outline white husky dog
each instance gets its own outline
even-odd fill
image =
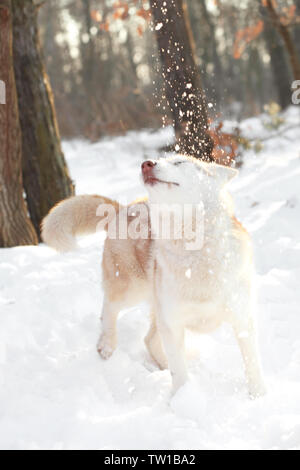
[[[256,330],[253,315],[253,263],[250,236],[233,215],[232,201],[225,186],[238,173],[234,169],[184,156],[177,156],[147,161],[142,164],[142,176],[149,198],[123,207],[116,202],[100,196],[77,196],[64,201],[54,208],[43,222],[43,241],[62,252],[76,247],[75,235],[96,231],[97,224],[108,230],[102,261],[103,271],[104,302],[102,316],[102,332],[98,345],[98,351],[105,360],[113,353],[117,343],[116,323],[119,311],[146,300],[151,306],[151,326],[145,342],[152,358],[162,368],[169,367],[172,377],[174,392],[186,382],[188,376],[185,358],[184,337],[185,327],[205,334],[214,330],[224,322],[231,323],[243,357],[250,397],[257,397],[265,392],[257,346]],[[109,225],[119,226],[125,218],[129,224],[138,220],[140,228],[140,236],[129,236],[129,228],[126,237],[110,236]],[[168,237],[162,236],[160,226],[168,216],[172,229]],[[190,217],[179,217],[185,206],[191,208]],[[105,211],[109,203],[114,211]],[[178,224],[183,229],[178,237]]]

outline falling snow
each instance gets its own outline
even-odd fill
[[[191,269],[190,268],[186,270],[185,275],[188,279],[191,279]]]

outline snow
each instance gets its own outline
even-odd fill
[[[300,153],[299,129],[288,129],[290,125],[300,121],[300,108],[295,106],[287,112],[287,131],[266,140],[263,151],[257,155],[248,150],[240,175],[232,184],[238,215],[253,236],[257,268],[259,340],[268,391],[266,397],[253,401],[248,398],[240,354],[230,329],[224,326],[212,335],[187,335],[190,381],[171,399],[169,371],[158,371],[148,356],[143,343],[148,325],[148,306],[141,305],[122,313],[119,322],[119,345],[112,358],[105,362],[96,353],[96,344],[100,330],[100,315],[102,298],[100,266],[104,235],[100,234],[81,240],[82,249],[78,252],[59,255],[44,245],[0,250],[0,449],[296,449],[300,449],[300,289],[300,201],[299,197]],[[126,202],[145,194],[139,175],[139,166],[143,159],[156,156],[158,147],[172,140],[170,128],[156,132],[145,131],[91,144],[81,139],[64,143],[64,149],[78,193],[99,193]],[[269,135],[257,117],[242,122],[243,132],[248,136]]]
[[[158,23],[155,28],[156,31],[158,31],[163,27],[163,23]]]

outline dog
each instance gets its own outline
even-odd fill
[[[108,230],[102,259],[104,299],[102,313],[102,331],[98,344],[98,350],[103,359],[109,359],[117,345],[116,325],[119,312],[143,301],[148,302],[151,310],[151,325],[145,343],[152,358],[161,369],[169,368],[172,378],[172,389],[174,393],[185,384],[188,378],[184,344],[185,328],[202,333],[212,332],[224,322],[231,324],[242,355],[250,397],[255,398],[263,395],[265,390],[257,344],[257,333],[253,314],[255,295],[253,285],[254,267],[250,236],[234,215],[232,199],[227,190],[227,184],[239,173],[235,169],[181,155],[173,155],[169,157],[144,161],[140,172],[149,197],[125,206],[102,196],[79,196],[68,199],[57,205],[44,220],[42,226],[42,237],[45,243],[59,251],[68,251],[76,248],[76,236],[101,229]],[[165,220],[169,220],[169,236],[162,236],[162,226]],[[127,225],[122,237],[118,230],[125,221]],[[189,207],[189,217],[183,217],[184,207]]]

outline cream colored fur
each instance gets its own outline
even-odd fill
[[[204,206],[203,246],[196,250],[187,250],[187,239],[152,239],[149,231],[147,239],[113,239],[108,236],[105,243],[103,257],[103,284],[105,296],[102,314],[102,332],[97,349],[103,358],[109,358],[116,347],[117,341],[116,323],[119,312],[146,300],[151,307],[151,326],[145,341],[153,360],[162,368],[169,367],[172,377],[174,392],[186,382],[188,376],[184,350],[184,334],[186,327],[204,334],[214,330],[224,322],[231,324],[243,356],[249,393],[253,398],[265,392],[257,348],[255,324],[253,317],[253,267],[251,243],[249,235],[233,215],[232,201],[226,190],[226,185],[237,171],[214,164],[207,164],[191,158],[176,156],[155,161],[154,175],[160,181],[152,185],[145,183],[150,199],[131,204],[128,216],[130,222],[136,217],[139,207],[149,208],[149,213],[142,223],[146,225],[151,220],[151,233],[160,232],[156,221],[153,217],[152,206],[158,207],[159,218],[163,221],[171,204],[196,206],[200,203]],[[43,223],[43,238],[46,243],[60,251],[76,247],[75,236],[81,233],[94,231],[99,220],[96,216],[97,205],[107,203],[108,199],[89,196],[79,196],[63,202],[51,211]],[[116,218],[118,222],[128,208],[120,208],[116,202],[111,202],[117,210]],[[193,227],[196,222],[193,218],[190,223]],[[167,206],[159,208],[162,202]]]
[[[92,195],[81,195],[83,196],[72,197],[63,201],[54,207],[43,221],[42,226],[42,239],[47,244],[58,251],[64,252],[73,250],[77,248],[76,236],[81,235],[95,233],[97,226],[101,218],[96,216],[97,207],[102,204],[112,204],[118,212],[120,206],[118,203],[102,196]]]

